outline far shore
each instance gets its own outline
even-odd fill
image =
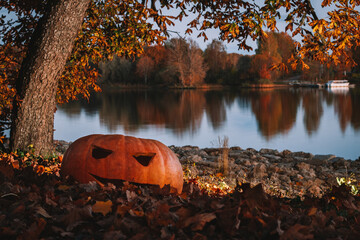
[[[139,89],[145,89],[143,90],[152,89],[188,89],[209,90],[220,90],[224,89],[243,88],[257,88],[255,89],[262,88],[284,88],[291,87],[291,85],[283,83],[274,83],[264,84],[258,83],[260,84],[250,84],[232,85],[210,84],[202,84],[202,85],[186,87],[182,86],[178,86],[156,85],[134,84],[125,85],[127,84],[105,84],[101,86],[104,89],[122,89],[126,90]]]

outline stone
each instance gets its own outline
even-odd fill
[[[230,150],[233,151],[242,151],[243,149],[242,148],[237,146],[230,147]]]
[[[286,156],[291,154],[292,152],[289,150],[284,150],[280,153],[282,156]]]
[[[253,169],[251,173],[251,175],[252,177],[257,179],[261,179],[269,174],[266,173],[266,168],[265,164],[261,163],[257,165],[253,168]]]
[[[324,161],[328,161],[336,157],[335,155],[329,154],[327,155],[317,155],[313,156],[311,160],[314,160],[312,161],[317,160]]]
[[[257,153],[257,151],[253,148],[248,148],[247,147],[246,152],[253,153]]]
[[[244,154],[244,152],[240,150],[236,150],[234,151],[230,151],[229,153],[229,157],[234,157],[235,158]]]
[[[198,151],[199,151],[199,147],[195,146],[185,145],[187,146],[183,146],[182,149],[185,151],[195,151],[193,150]]]
[[[296,164],[296,168],[300,171],[302,172],[303,171],[309,171],[310,169],[310,164],[303,162],[299,162],[301,163]]]
[[[310,159],[309,160],[308,162],[313,165],[317,165],[315,166],[321,165],[325,165],[329,164],[329,160],[332,160],[330,159],[337,157],[334,155],[328,154],[330,155],[316,155]]]
[[[307,158],[311,158],[315,156],[314,155],[310,153],[306,153],[301,151],[297,152],[292,153],[292,156],[295,157]]]
[[[346,161],[344,158],[336,157],[334,158],[329,161],[335,169],[344,168],[349,168],[350,166],[350,161]]]
[[[282,158],[279,156],[274,155],[270,154],[264,154],[263,157],[265,157],[269,159],[269,160],[273,160],[280,161]]]
[[[202,162],[203,161],[202,157],[199,156],[199,155],[195,155],[191,157],[191,161],[196,162],[194,163]]]
[[[264,149],[260,149],[259,153],[262,154],[267,154],[276,155],[280,153],[276,150],[263,148]]]

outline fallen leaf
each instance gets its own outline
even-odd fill
[[[137,196],[137,195],[134,191],[126,190],[126,196],[128,201],[131,202],[138,197]]]
[[[303,240],[307,240],[315,238],[313,237],[315,236],[311,233],[312,229],[311,227],[298,224],[295,224],[285,231],[283,235],[281,235],[280,239],[283,240],[292,239]]]
[[[16,239],[19,239],[24,240],[28,240],[39,239],[40,234],[42,233],[47,223],[43,218],[39,218],[36,222],[32,222],[34,223],[21,235]]]
[[[131,208],[130,206],[126,205],[118,205],[117,208],[116,212],[118,212],[116,213],[122,217],[124,217],[127,212],[128,214],[128,212]]]
[[[79,187],[89,193],[92,192],[97,191],[99,188],[100,187],[97,182],[93,181],[90,182],[85,184],[80,184]]]
[[[58,190],[63,191],[67,191],[70,187],[71,186],[65,185],[59,185],[58,188]]]
[[[51,217],[44,208],[43,208],[39,206],[36,208],[36,213],[42,216],[43,217],[47,218],[51,218]]]
[[[74,208],[69,211],[69,213],[63,216],[60,221],[65,223],[66,227],[66,231],[70,231],[76,226],[83,220],[88,219],[92,217],[92,209],[90,205],[88,205],[82,208]]]
[[[111,212],[113,203],[109,200],[105,201],[96,201],[96,202],[92,207],[92,211],[95,213],[101,213],[105,216],[106,215],[110,212]]]
[[[318,209],[315,207],[314,207],[310,209],[308,213],[308,216],[312,216],[316,214]]]
[[[6,178],[11,179],[13,178],[14,174],[14,172],[13,167],[12,167],[4,161],[0,161],[0,173],[2,173]]]
[[[205,224],[211,221],[216,218],[216,217],[215,213],[201,213],[203,214],[198,214],[192,217],[191,217],[184,221],[183,226],[184,228],[190,226],[191,224],[191,230],[194,231],[200,231],[204,228]]]

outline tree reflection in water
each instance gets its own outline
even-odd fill
[[[102,125],[106,127],[110,132],[114,132],[120,127],[129,132],[136,132],[149,125],[159,128],[171,129],[173,133],[180,136],[186,133],[196,134],[201,127],[202,121],[205,115],[212,130],[219,130],[228,120],[228,112],[231,107],[235,107],[245,110],[251,111],[256,120],[258,130],[264,138],[268,140],[280,134],[286,135],[295,125],[300,109],[303,109],[303,120],[306,133],[310,136],[318,131],[324,112],[324,106],[332,107],[338,118],[339,126],[343,133],[349,125],[355,130],[360,130],[360,90],[356,88],[345,91],[329,91],[325,89],[276,89],[254,90],[249,89],[216,91],[212,90],[117,90],[108,90],[93,95],[89,101],[83,100],[58,106],[59,110],[65,113],[68,117],[75,118],[83,111],[90,116],[98,114]]]

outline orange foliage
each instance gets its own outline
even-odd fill
[[[360,45],[360,17],[359,10],[360,2],[351,0],[336,1],[332,0],[322,0],[322,7],[330,6],[326,18],[320,20],[310,1],[297,1],[293,0],[277,1],[265,1],[263,5],[259,7],[254,1],[197,1],[185,0],[163,1],[110,0],[104,1],[92,0],[80,32],[77,37],[73,51],[59,82],[57,94],[57,102],[65,102],[71,99],[76,99],[79,95],[88,98],[91,90],[100,91],[95,81],[98,77],[97,65],[100,61],[112,58],[114,54],[131,58],[142,53],[144,48],[154,43],[163,44],[169,34],[166,28],[173,24],[172,19],[180,20],[191,12],[193,17],[190,21],[186,33],[192,33],[191,28],[196,28],[200,30],[199,37],[207,38],[205,30],[212,28],[220,29],[220,40],[237,41],[240,48],[249,50],[252,48],[246,43],[246,39],[265,39],[268,34],[264,31],[265,27],[272,31],[276,30],[276,21],[280,16],[280,12],[286,12],[286,30],[292,33],[292,36],[300,36],[302,41],[295,44],[296,50],[291,58],[285,64],[273,51],[275,45],[271,44],[267,46],[267,53],[260,53],[268,57],[268,63],[264,60],[257,70],[263,78],[269,78],[268,68],[269,62],[281,64],[284,69],[291,66],[295,69],[299,65],[304,68],[309,68],[304,59],[316,60],[328,65],[346,63],[346,66],[353,66],[355,62],[350,50]],[[46,4],[50,1],[32,0],[1,0],[0,6],[4,12],[9,11],[14,17],[15,21],[9,21],[3,15],[0,20],[0,31],[2,39],[0,51],[0,109],[0,113],[7,115],[11,108],[11,102],[15,94],[13,87],[22,58],[27,50],[27,46],[39,19],[44,13]],[[176,7],[177,13],[172,16],[165,15],[155,7],[170,8]],[[186,85],[193,81],[199,81],[201,76],[194,80],[187,77],[181,77]],[[275,73],[271,70],[271,79],[277,78]],[[284,51],[283,46],[279,46],[280,51]],[[269,35],[271,42],[274,37]],[[8,54],[9,51],[16,54]]]

